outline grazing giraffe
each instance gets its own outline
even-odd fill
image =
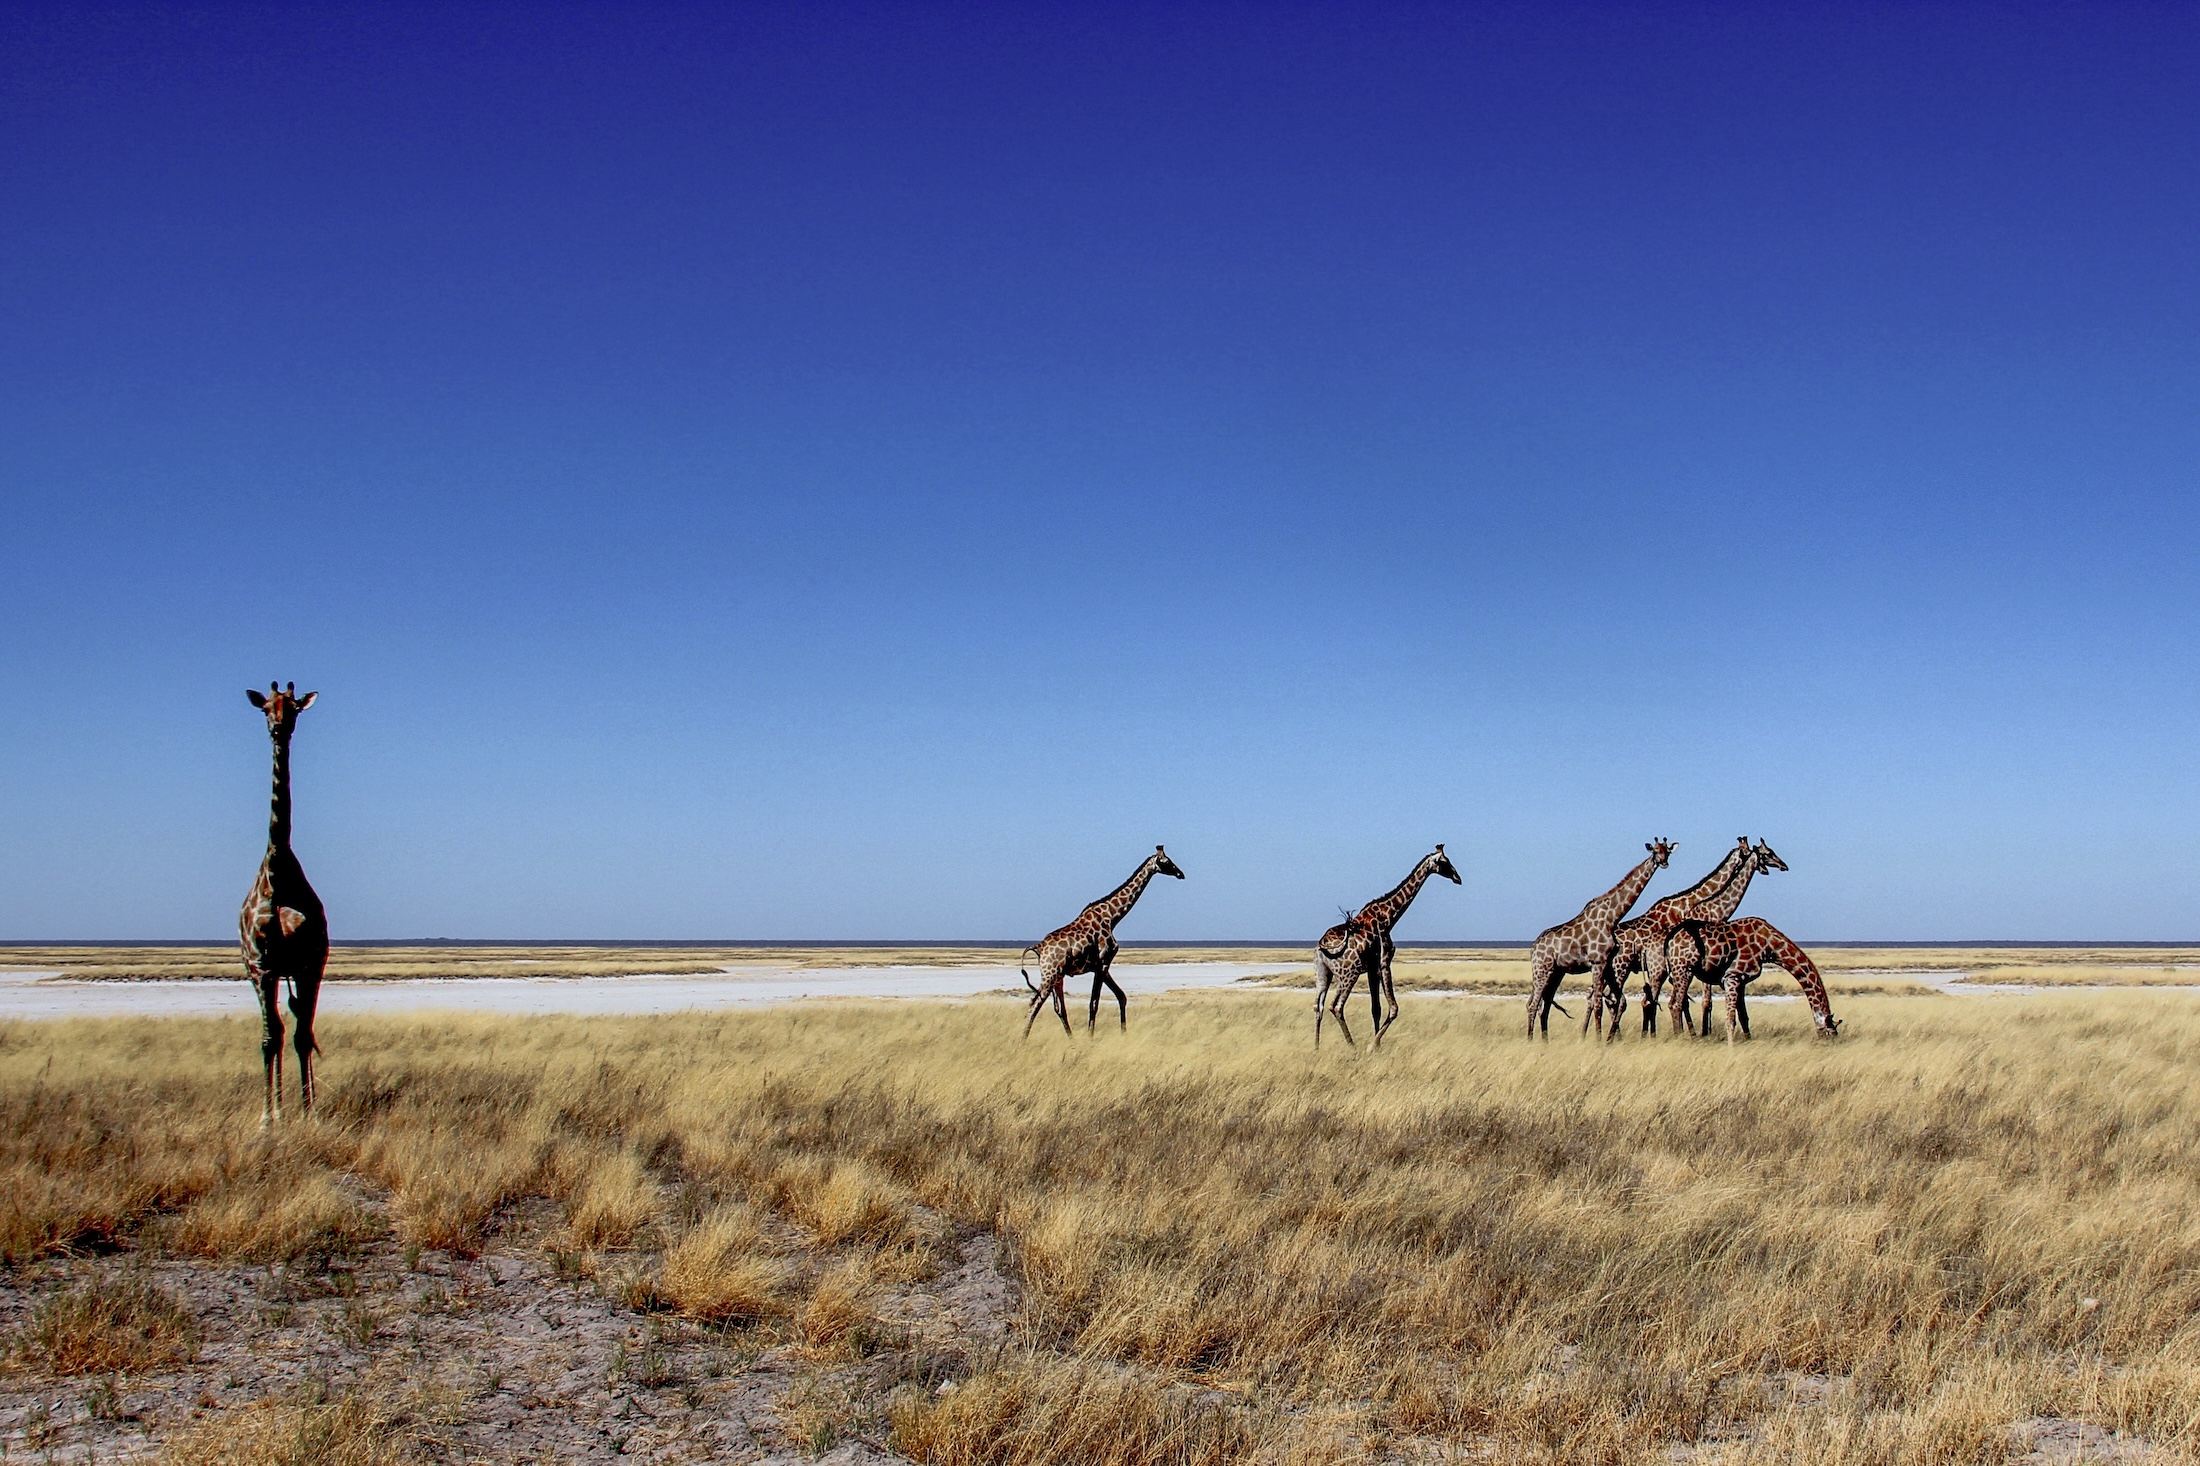
[[[1327,996],[1335,979],[1343,980],[1327,1010],[1334,1015],[1349,1045],[1354,1043],[1343,1011],[1362,975],[1369,981],[1376,1047],[1398,1013],[1391,968],[1395,947],[1389,934],[1431,875],[1440,875],[1456,883],[1464,883],[1440,844],[1396,887],[1324,933],[1317,944],[1317,973],[1315,1042],[1318,1049]]]
[[[1109,972],[1119,949],[1112,932],[1157,873],[1183,879],[1184,874],[1159,846],[1120,887],[1107,896],[1086,906],[1077,919],[1023,950],[1036,955],[1042,978],[1035,987],[1027,969],[1022,975],[1033,994],[1024,1034],[1026,1038],[1049,995],[1067,1034],[1071,1032],[1064,993],[1066,976],[1090,972],[1094,979],[1088,1014],[1088,1035],[1095,1030],[1103,984],[1118,1000],[1120,1026],[1127,1029],[1127,997]]]
[[[1750,852],[1749,838],[1744,835],[1720,863],[1694,886],[1658,901],[1642,916],[1623,921],[1615,927],[1609,986],[1599,985],[1593,991],[1583,1023],[1585,1033],[1593,1023],[1598,1036],[1603,1037],[1605,1008],[1613,1008],[1611,1038],[1619,1038],[1619,1017],[1625,1006],[1625,987],[1628,976],[1643,966],[1646,946],[1655,944],[1662,950],[1663,936],[1703,902],[1715,895],[1729,883]]]
[[[240,935],[247,977],[257,988],[263,1022],[264,1101],[262,1124],[266,1128],[281,1118],[281,1051],[284,1027],[277,1005],[280,985],[288,980],[303,1112],[309,1113],[314,1095],[313,1056],[317,1051],[312,1024],[328,953],[328,932],[324,908],[291,848],[290,744],[299,715],[316,700],[316,692],[297,697],[294,683],[280,689],[272,683],[267,695],[248,689],[247,698],[264,713],[273,744],[273,773],[268,847],[240,916]]]
[[[1612,951],[1614,926],[1624,917],[1657,869],[1665,866],[1675,845],[1661,838],[1645,845],[1650,854],[1609,891],[1593,900],[1574,918],[1539,934],[1531,954],[1531,986],[1527,1014],[1529,1037],[1548,1036],[1548,1017],[1564,975],[1590,973],[1593,986],[1603,985]]]
[[[1813,1014],[1818,1038],[1837,1039],[1840,1025],[1831,1012],[1824,983],[1813,961],[1794,942],[1762,918],[1750,917],[1735,921],[1691,920],[1682,927],[1693,939],[1694,960],[1673,968],[1675,991],[1673,1006],[1676,1019],[1683,1022],[1683,1003],[1690,981],[1700,978],[1708,987],[1700,1032],[1708,1036],[1710,1024],[1710,988],[1716,986],[1724,991],[1727,1041],[1749,1036],[1745,990],[1767,963],[1783,968],[1800,985]]]
[[[1668,929],[1655,950],[1645,950],[1644,1032],[1654,1032],[1656,1007],[1669,973],[1674,972],[1676,959],[1691,966],[1701,957],[1699,939],[1687,929],[1685,921]],[[1754,873],[1772,870],[1788,871],[1789,867],[1767,844],[1759,840],[1749,860],[1730,885],[1702,903],[1689,915],[1692,919],[1723,922],[1730,920],[1741,902]],[[1688,994],[1685,985],[1679,994],[1678,1011],[1684,1024],[1690,1023]]]

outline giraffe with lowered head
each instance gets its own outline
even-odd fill
[[[1751,917],[1733,921],[1691,919],[1680,928],[1691,940],[1685,957],[1676,941],[1673,1008],[1676,1021],[1686,1023],[1684,1004],[1690,982],[1701,978],[1707,989],[1699,1033],[1709,1035],[1712,988],[1724,991],[1727,1041],[1749,1037],[1745,990],[1768,963],[1783,968],[1801,988],[1812,1013],[1818,1038],[1837,1039],[1841,1025],[1832,1015],[1824,983],[1812,959],[1786,935],[1761,918]]]
[[[1528,1037],[1548,1036],[1548,1021],[1561,982],[1566,975],[1590,974],[1593,988],[1605,984],[1613,947],[1613,932],[1657,870],[1666,866],[1675,845],[1661,838],[1645,844],[1649,854],[1614,887],[1587,904],[1575,918],[1540,933],[1531,952],[1531,986],[1527,1011]]]
[[[263,1022],[264,1101],[262,1126],[270,1125],[281,1118],[281,1051],[285,1029],[278,1008],[279,989],[287,980],[299,1071],[301,1110],[309,1113],[314,1095],[313,1056],[318,1051],[313,1032],[314,1012],[328,954],[328,932],[324,909],[291,847],[290,745],[299,715],[314,702],[317,693],[295,694],[295,683],[280,688],[272,683],[267,695],[248,689],[247,698],[264,713],[274,749],[268,848],[240,914],[240,935],[247,977],[257,988]]]
[[[1315,1043],[1319,1046],[1325,1005],[1333,983],[1341,979],[1335,998],[1326,1005],[1349,1044],[1354,1043],[1345,1016],[1345,1007],[1362,976],[1369,982],[1376,1047],[1399,1013],[1391,970],[1395,949],[1390,932],[1432,874],[1463,883],[1441,843],[1396,887],[1324,933],[1317,944],[1317,971]]]
[[[1611,1038],[1619,1037],[1619,1015],[1624,1011],[1626,981],[1631,972],[1644,966],[1646,945],[1655,944],[1662,953],[1663,936],[1704,901],[1714,896],[1730,882],[1750,853],[1749,839],[1744,835],[1719,864],[1694,886],[1656,902],[1644,915],[1623,921],[1614,928],[1614,949],[1609,972],[1609,985],[1595,986],[1583,1021],[1584,1033],[1593,1025],[1599,1036],[1604,1036],[1605,1009],[1613,1009]]]
[[[1036,1018],[1050,997],[1067,1035],[1071,1032],[1064,993],[1067,975],[1091,973],[1094,980],[1088,1011],[1088,1034],[1095,1031],[1103,984],[1119,1004],[1119,1025],[1127,1030],[1127,997],[1109,972],[1119,949],[1112,932],[1158,873],[1183,880],[1184,874],[1159,845],[1121,886],[1107,896],[1086,906],[1077,919],[1023,950],[1027,957],[1035,955],[1041,969],[1040,982],[1033,986],[1028,969],[1022,975],[1033,994],[1024,1034],[1027,1039]]]

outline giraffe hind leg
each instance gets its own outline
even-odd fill
[[[315,1096],[314,1058],[318,1051],[314,1022],[320,979],[313,977],[293,980],[289,1004],[295,1025],[294,1046],[298,1061],[301,1092],[301,1112],[310,1115]]]

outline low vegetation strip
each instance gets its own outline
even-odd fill
[[[1312,1048],[1308,1003],[1285,994],[1146,1000],[1125,1035],[1017,1040],[1018,1005],[838,1005],[641,1019],[357,1019],[327,1029],[321,1115],[260,1137],[256,1035],[249,1021],[65,1022],[0,1026],[0,1246],[17,1281],[102,1250],[242,1266],[370,1248],[480,1251],[518,1209],[551,1207],[543,1265],[605,1280],[628,1308],[774,1334],[793,1348],[861,1355],[893,1337],[881,1298],[950,1264],[967,1238],[998,1236],[1023,1291],[1011,1338],[946,1358],[944,1378],[893,1370],[789,1405],[925,1462],[1490,1459],[1564,1461],[1959,1462],[2020,1454],[2024,1421],[2069,1420],[2144,1437],[2173,1460],[2200,1447],[2200,1011],[2137,991],[1963,1003],[1854,998],[1840,1043],[1814,1042],[1801,1010],[1765,1009],[1754,1041],[1523,1042],[1513,1004],[1411,999],[1381,1053]]]

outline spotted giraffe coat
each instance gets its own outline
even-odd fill
[[[1067,1033],[1069,1028],[1064,992],[1067,976],[1090,973],[1095,979],[1088,1029],[1096,1015],[1103,983],[1116,994],[1127,1026],[1127,1003],[1109,971],[1119,950],[1112,931],[1135,904],[1155,875],[1165,874],[1182,880],[1183,874],[1160,845],[1115,892],[1087,905],[1076,919],[1023,950],[1028,963],[1021,971],[1033,994],[1025,1035],[1050,997]],[[1039,981],[1034,985],[1028,966],[1033,959],[1040,970]]]
[[[1689,965],[1675,965],[1673,1014],[1678,1023],[1689,984],[1699,980],[1724,993],[1728,1041],[1747,1036],[1746,989],[1768,963],[1786,971],[1802,989],[1816,1024],[1818,1037],[1837,1038],[1840,1024],[1832,1015],[1824,983],[1812,959],[1786,935],[1761,918],[1751,917],[1733,921],[1692,920],[1683,926],[1694,940]],[[1709,992],[1700,1031],[1709,1032]]]
[[[1317,944],[1316,963],[1317,975],[1315,1040],[1318,1047],[1325,1012],[1333,1014],[1349,1044],[1353,1041],[1343,1010],[1362,976],[1369,982],[1374,1010],[1375,1041],[1377,1045],[1398,1014],[1390,963],[1396,951],[1390,933],[1432,874],[1461,883],[1461,878],[1440,844],[1398,886],[1323,933]],[[1341,983],[1333,1000],[1329,998],[1333,983]]]
[[[1593,1023],[1601,1034],[1606,1007],[1614,1008],[1613,1035],[1618,1035],[1618,1011],[1624,1007],[1625,984],[1631,972],[1644,969],[1647,947],[1655,947],[1662,958],[1664,936],[1704,902],[1716,896],[1730,884],[1750,854],[1749,838],[1744,835],[1711,872],[1689,889],[1659,900],[1644,915],[1622,921],[1614,929],[1614,950],[1609,966],[1609,982],[1595,986],[1584,1021],[1585,1029]]]
[[[1593,974],[1592,984],[1601,984],[1613,947],[1613,931],[1657,870],[1667,863],[1674,846],[1661,838],[1645,845],[1650,854],[1610,890],[1588,903],[1574,919],[1540,933],[1531,953],[1531,990],[1528,1001],[1528,1037],[1536,1038],[1539,1027],[1547,1037],[1549,1012],[1555,1004],[1560,982],[1568,975]]]

